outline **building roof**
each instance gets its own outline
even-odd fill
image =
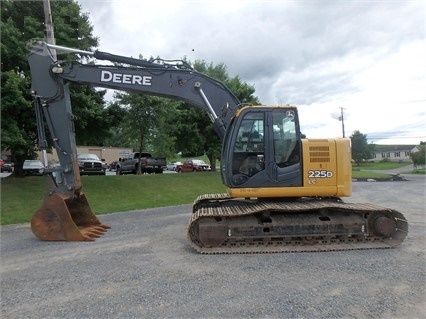
[[[382,145],[376,144],[375,147],[375,152],[385,152],[404,151],[411,151],[418,145]]]

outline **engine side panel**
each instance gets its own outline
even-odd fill
[[[333,196],[346,197],[352,195],[352,177],[351,156],[350,139],[302,139],[303,161],[303,187],[308,189],[307,193],[303,191],[303,196],[309,196],[309,189],[313,190],[312,196]],[[329,187],[335,188],[335,195],[324,192],[322,195],[317,189],[326,189]]]

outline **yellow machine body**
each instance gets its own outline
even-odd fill
[[[311,196],[330,197],[346,197],[351,196],[352,190],[351,144],[349,139],[302,139],[302,160],[303,186],[244,188],[228,188],[228,194],[232,197],[240,197],[244,198],[249,197],[263,198],[274,197],[307,197]]]

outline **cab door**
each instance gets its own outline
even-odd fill
[[[222,178],[225,184],[230,187],[255,187],[300,186],[302,182],[300,160],[300,135],[296,108],[245,107],[234,119],[229,126],[224,141],[221,164]]]
[[[270,118],[270,136],[267,160],[268,158],[267,167],[268,175],[273,186],[302,186],[301,146],[301,142],[298,116],[296,108],[276,108],[267,114]]]

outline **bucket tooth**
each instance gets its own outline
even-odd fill
[[[54,193],[46,198],[42,206],[33,216],[31,222],[31,229],[35,236],[41,240],[50,241],[93,241],[103,235],[110,227],[101,223],[92,211],[84,194],[82,193],[72,197],[62,194]]]

